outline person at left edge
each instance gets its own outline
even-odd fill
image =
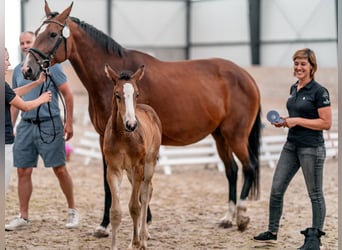
[[[45,81],[46,77],[44,72],[42,72],[38,80],[19,88],[13,89],[9,85],[5,80],[5,192],[7,192],[10,180],[12,168],[13,168],[13,154],[12,149],[14,140],[13,125],[11,119],[11,105],[23,111],[27,111],[36,108],[40,105],[47,102],[51,101],[51,91],[45,92],[36,99],[31,101],[26,101],[22,100],[21,96],[25,94],[31,90],[35,87],[41,84]],[[10,65],[9,54],[7,48],[5,48],[5,74],[6,74]]]

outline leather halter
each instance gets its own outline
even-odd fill
[[[48,20],[44,21],[40,28],[45,24],[49,23],[53,23],[57,24],[62,27],[62,30],[60,35],[55,45],[49,54],[47,55],[41,51],[35,48],[31,48],[27,51],[34,57],[36,61],[40,66],[43,71],[47,71],[51,64],[51,60],[55,57],[56,52],[60,45],[63,39],[64,39],[65,45],[65,60],[67,60],[68,54],[67,38],[69,37],[70,32],[66,22],[63,24],[59,22],[52,20]],[[42,59],[43,60],[39,60],[38,56]]]

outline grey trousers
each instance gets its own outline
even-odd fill
[[[314,147],[298,148],[290,142],[286,142],[282,150],[273,178],[269,207],[269,224],[268,229],[272,232],[278,232],[279,228],[279,222],[282,214],[283,206],[283,198],[288,186],[300,167],[302,168],[306,186],[311,201],[312,209],[312,227],[322,230],[325,218],[326,212],[325,202],[323,192],[323,168],[326,155],[326,151],[324,146]]]

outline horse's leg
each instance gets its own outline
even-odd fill
[[[260,114],[260,108],[255,105],[255,117],[252,115],[248,116],[243,112],[239,113],[242,117],[234,117],[234,119],[227,119],[221,123],[220,127],[212,135],[217,139],[222,139],[217,141],[219,146],[222,145],[230,145],[221,148],[226,148],[227,153],[221,152],[220,155],[225,163],[227,171],[227,166],[225,160],[225,155],[230,156],[232,151],[237,156],[241,163],[244,176],[244,181],[240,196],[240,198],[236,208],[237,226],[240,231],[244,231],[247,227],[250,220],[247,214],[246,200],[249,195],[253,198],[257,198],[259,194],[259,158],[260,136],[261,123]],[[236,164],[231,164],[230,167],[233,167],[233,172],[237,169]],[[236,179],[234,176],[232,180]],[[224,143],[221,143],[223,139]],[[234,184],[235,188],[236,184]]]
[[[248,196],[254,174],[252,170],[251,172],[251,168],[250,164],[243,164],[244,181],[239,200],[237,203],[237,209],[236,207],[237,213],[237,222],[238,230],[243,232],[247,227],[249,223],[250,219],[248,215],[247,214],[247,209],[246,200]]]
[[[230,161],[224,163],[225,165],[225,171],[229,184],[229,196],[228,209],[226,214],[221,220],[220,226],[224,228],[228,228],[232,226],[232,222],[236,216],[237,191],[238,168],[238,167],[232,155]]]
[[[250,219],[247,215],[247,209],[246,200],[249,196],[254,199],[258,198],[258,185],[259,185],[258,181],[259,175],[258,171],[259,169],[259,165],[258,161],[253,152],[252,153],[249,148],[249,161],[242,161],[244,177],[244,181],[239,200],[237,204],[237,223],[239,231],[243,231],[246,229]]]
[[[122,170],[118,170],[114,171],[110,166],[107,169],[107,178],[109,186],[111,191],[112,197],[112,202],[110,210],[110,219],[112,230],[112,245],[111,249],[113,250],[117,250],[116,238],[117,230],[121,222],[122,218],[122,214],[120,202],[119,198],[120,188],[121,183],[123,174]]]
[[[259,199],[259,159],[260,137],[261,125],[260,108],[258,108],[256,117],[253,123],[252,128],[249,134],[244,137],[242,136],[239,141],[235,136],[235,140],[231,146],[235,148],[233,150],[242,163],[244,176],[244,181],[240,196],[240,199],[237,205],[237,220],[238,228],[241,232],[245,230],[249,222],[249,218],[246,214],[247,208],[246,204],[246,200],[249,195],[253,199]]]
[[[100,225],[100,226],[97,227],[94,232],[94,236],[99,238],[103,237],[107,237],[109,236],[109,232],[107,230],[107,226],[108,226],[110,222],[109,218],[110,210],[112,199],[110,189],[107,180],[107,165],[103,157],[103,174],[105,199],[104,202],[104,212],[102,221]]]
[[[132,238],[130,244],[128,248],[131,249],[135,249],[140,247],[139,230],[140,223],[141,209],[140,200],[139,202],[140,196],[140,192],[143,179],[143,172],[138,169],[133,169],[136,167],[140,168],[142,166],[135,166],[132,170],[132,176],[128,177],[131,181],[132,187],[132,191],[129,203],[129,210],[133,223],[133,229]]]
[[[152,215],[151,210],[149,205],[148,204],[147,211],[147,216],[146,220],[148,224],[151,224],[152,222]]]
[[[220,157],[224,163],[225,167],[225,172],[228,182],[228,188],[229,192],[228,199],[228,209],[224,217],[221,218],[219,226],[224,228],[228,228],[232,227],[232,222],[236,214],[235,212],[235,208],[237,200],[237,187],[238,167],[230,150],[228,145],[225,143],[224,139],[220,133],[216,132],[212,134],[215,139],[217,150]]]
[[[244,181],[241,192],[239,201],[237,203],[237,225],[239,231],[244,231],[247,227],[249,223],[250,219],[247,215],[247,211],[246,200],[249,196],[252,198],[257,198],[256,193],[254,192],[258,191],[258,171],[259,169],[257,157],[250,150],[248,144],[248,139],[246,138],[236,141],[231,144],[235,153],[239,159],[241,163],[244,176]]]

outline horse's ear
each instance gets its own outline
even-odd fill
[[[45,13],[47,17],[51,14],[51,11],[49,6],[46,0],[45,1]]]
[[[58,20],[60,20],[61,23],[64,23],[67,18],[69,17],[73,4],[73,1],[67,9],[66,9],[59,15]]]
[[[111,80],[116,81],[117,78],[118,80],[118,75],[107,63],[105,66],[105,70],[104,68],[107,78],[109,78]]]
[[[144,74],[144,67],[146,66],[142,65],[141,65],[139,69],[133,74],[132,78],[133,78],[137,81],[141,80]]]

